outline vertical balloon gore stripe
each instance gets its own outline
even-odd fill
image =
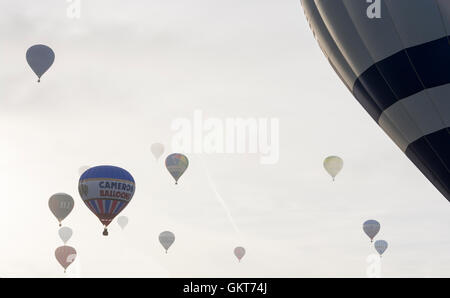
[[[113,209],[113,214],[118,214],[121,210],[125,203],[122,201],[117,201],[117,204],[114,210]]]
[[[111,213],[111,202],[113,201],[109,200],[105,200],[104,202],[105,204],[105,212],[109,214]]]

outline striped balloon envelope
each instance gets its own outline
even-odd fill
[[[129,172],[121,168],[113,166],[97,166],[90,168],[81,175],[78,188],[81,197],[87,206],[99,219],[104,226],[104,230],[103,235],[108,235],[107,227],[111,222],[128,204],[132,198],[135,190],[135,181]]]
[[[300,0],[313,33],[328,61],[354,96],[374,120],[445,197],[450,201],[450,129],[450,0],[383,0],[369,3],[365,0]]]

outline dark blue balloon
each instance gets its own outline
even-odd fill
[[[31,47],[27,50],[26,54],[26,58],[28,63],[31,68],[39,78],[38,83],[42,75],[50,68],[53,63],[55,59],[55,55],[53,51],[50,47],[43,45],[39,44]]]

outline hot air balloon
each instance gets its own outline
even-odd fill
[[[239,263],[244,256],[246,252],[245,249],[246,248],[240,247],[236,247],[234,250],[234,256],[235,254],[236,258],[237,256]]]
[[[66,244],[68,240],[72,237],[73,232],[71,228],[67,227],[61,227],[58,232],[59,235],[64,244]]]
[[[371,240],[372,243],[374,238],[377,235],[380,229],[380,224],[378,221],[374,220],[368,220],[363,223],[363,230],[366,234]]]
[[[175,236],[172,232],[168,231],[163,231],[165,232],[160,233],[159,237],[159,241],[164,248],[166,252],[166,254],[168,250],[175,240]]]
[[[329,173],[333,180],[334,181],[336,176],[341,170],[343,167],[343,161],[340,157],[336,156],[329,156],[324,160],[323,165],[326,171]]]
[[[29,65],[38,77],[38,83],[42,75],[50,68],[53,63],[55,59],[55,55],[53,51],[50,47],[41,44],[37,44],[29,48],[26,53],[26,59]]]
[[[376,242],[375,240],[374,246],[377,252],[379,253],[380,257],[381,257],[384,252],[385,252],[388,247],[388,243],[384,240],[377,240]]]
[[[157,161],[160,157],[161,157],[164,152],[164,145],[159,143],[155,143],[151,145],[151,151]]]
[[[82,174],[80,178],[78,187],[80,195],[86,205],[99,219],[104,226],[103,236],[108,236],[107,227],[116,216],[125,208],[132,198],[135,191],[135,182],[130,173],[123,169],[118,167],[105,165],[107,166],[100,166],[92,167]]]
[[[314,35],[326,57],[343,82],[368,113],[404,153],[443,195],[450,201],[450,132],[450,46],[449,42],[450,22],[450,0],[389,0],[379,1],[380,5],[381,18],[373,18],[373,5],[364,0],[355,1],[341,0],[300,0]]]
[[[119,225],[122,229],[122,230],[127,226],[129,219],[128,221],[128,217],[124,216],[119,216],[121,217],[118,217],[117,221]]]
[[[49,207],[51,211],[55,216],[58,220],[59,224],[60,227],[61,225],[61,221],[69,215],[72,210],[74,206],[74,202],[73,198],[69,195],[65,193],[57,193],[53,195],[52,195],[49,200]]]
[[[75,249],[72,247],[64,245],[65,246],[58,247],[55,251],[55,256],[57,260],[61,265],[64,269],[65,274],[66,270],[70,264],[74,262],[77,254]]]
[[[175,180],[175,184],[179,184],[177,182],[186,170],[188,168],[189,162],[186,156],[182,154],[177,153],[173,153],[167,157],[165,161],[166,167],[167,168],[169,172]]]

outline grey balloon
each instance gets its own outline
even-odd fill
[[[165,149],[163,144],[159,143],[155,143],[151,145],[151,151],[157,161],[160,157],[161,157],[164,152]]]
[[[384,240],[377,240],[374,244],[374,246],[376,250],[379,254],[381,257],[384,252],[385,252],[388,247],[388,243]]]
[[[26,59],[29,65],[34,72],[38,77],[38,83],[41,77],[52,65],[55,59],[55,55],[53,51],[50,47],[41,44],[37,44],[29,48],[26,53]]]
[[[126,227],[129,221],[128,217],[124,216],[120,216],[117,220],[118,223],[122,230]]]
[[[50,197],[48,204],[51,211],[55,216],[58,220],[61,227],[61,221],[69,215],[72,210],[74,206],[74,202],[73,198],[69,195],[65,193],[56,193]]]
[[[373,239],[378,233],[380,229],[380,224],[378,221],[374,220],[367,220],[367,221],[363,223],[363,229],[366,234],[371,240],[372,243]]]
[[[69,241],[73,234],[73,232],[71,228],[67,227],[61,227],[58,232],[59,235],[64,244],[65,244]]]
[[[160,233],[159,237],[159,241],[166,251],[166,253],[175,240],[175,236],[172,232],[168,231],[163,231],[165,232]]]
[[[237,258],[238,258],[239,262],[241,261],[241,260],[244,256],[246,252],[245,248],[241,247],[237,247],[234,249],[234,253]]]

